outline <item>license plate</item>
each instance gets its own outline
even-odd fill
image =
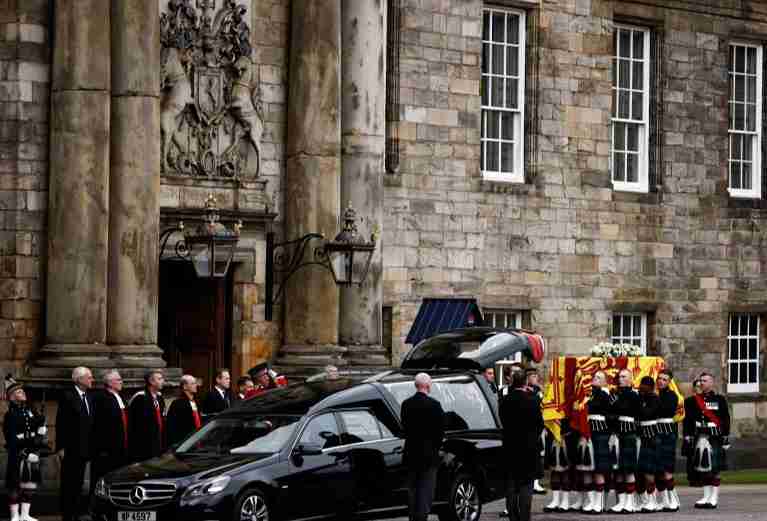
[[[117,521],[157,521],[157,513],[154,511],[119,511],[117,517]]]

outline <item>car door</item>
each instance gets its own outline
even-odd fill
[[[401,464],[401,450],[396,450],[399,445],[387,427],[382,424],[369,409],[339,411],[339,415],[343,429],[342,442],[347,445],[350,454],[357,511],[364,511],[388,507],[392,506],[393,487],[388,470],[393,458],[399,458]]]
[[[308,420],[291,452],[288,472],[279,484],[286,496],[285,509],[288,519],[295,519],[334,514],[352,502],[351,469],[349,454],[341,445],[341,432],[336,415],[331,412],[319,414]],[[302,446],[311,450],[302,453]]]

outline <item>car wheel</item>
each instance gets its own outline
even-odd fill
[[[468,474],[459,474],[453,481],[450,491],[449,502],[439,515],[440,521],[478,521],[481,515],[482,509],[479,486],[475,478]]]
[[[247,490],[240,495],[236,504],[233,517],[234,521],[269,521],[271,513],[269,509],[269,505],[266,496],[261,490],[253,488]]]

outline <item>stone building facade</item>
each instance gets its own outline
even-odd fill
[[[65,382],[67,369],[82,362],[101,369],[117,365],[135,379],[148,366],[193,370],[209,378],[212,366],[230,366],[237,375],[263,359],[299,370],[331,362],[354,369],[395,363],[408,347],[404,341],[423,298],[472,297],[493,324],[533,327],[547,338],[549,354],[584,354],[596,342],[614,339],[641,343],[647,352],[664,356],[685,384],[702,369],[712,370],[731,399],[739,437],[763,437],[767,415],[765,358],[767,199],[766,73],[767,11],[760,1],[456,0],[176,0],[105,2],[101,0],[0,0],[0,249],[0,319],[1,365],[42,389]],[[196,70],[224,68],[223,82],[246,82],[254,105],[225,111],[246,168],[240,176],[197,175],[169,165],[166,114],[183,130],[173,100],[204,112],[206,102],[195,98]],[[291,278],[270,322],[265,320],[267,232],[287,241],[314,231],[335,237],[347,202],[359,212],[361,235],[381,234],[368,280],[362,288],[338,288],[322,267],[307,267]],[[170,251],[160,262],[159,231],[179,224],[195,226],[211,193],[226,225],[244,224],[229,276],[215,282],[198,280]],[[189,6],[201,18],[231,9],[240,55],[249,58],[247,82],[233,60],[217,68],[184,54],[190,44],[171,40],[161,20],[179,6]],[[171,75],[169,48],[176,50],[191,91],[179,93]],[[257,173],[249,142],[259,127]],[[183,146],[170,153],[177,166]],[[252,107],[258,117],[242,123]]]

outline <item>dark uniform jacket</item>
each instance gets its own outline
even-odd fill
[[[682,424],[684,443],[681,452],[683,456],[692,456],[693,445],[692,440],[696,433],[696,429],[695,425],[697,410],[694,395],[684,399],[683,406],[684,406],[685,414]]]
[[[201,419],[200,410],[194,411],[198,407],[195,401],[193,406],[193,401],[189,400],[185,395],[172,402],[168,410],[167,419],[167,441],[169,446],[175,445],[197,430],[197,426],[195,422],[195,411]]]
[[[694,423],[692,433],[697,434],[703,433],[718,437],[727,437],[730,433],[730,417],[728,405],[725,397],[712,391],[702,395],[707,414],[702,411],[695,397],[691,397],[691,416],[690,421]],[[707,425],[710,423],[714,423],[711,417],[715,417],[718,421],[720,425],[716,429]]]
[[[116,466],[126,461],[128,450],[126,446],[127,434],[124,426],[122,410],[117,399],[114,394],[106,389],[102,389],[93,393],[92,400],[94,407],[94,450],[96,455],[114,460]]]
[[[411,470],[423,470],[439,464],[439,451],[444,437],[445,425],[445,415],[441,405],[438,401],[421,392],[416,392],[414,395],[404,401],[401,408],[401,416],[405,439],[403,459],[405,466]]]
[[[134,461],[142,461],[161,455],[165,449],[165,401],[159,392],[155,399],[147,389],[136,393],[131,399],[129,405],[129,448],[130,458]],[[156,407],[159,407],[160,419],[157,419]]]
[[[41,448],[48,449],[44,442],[44,435],[38,434],[38,430],[45,425],[45,418],[35,412],[25,404],[14,402],[9,402],[9,407],[4,417],[3,432],[5,439],[5,446],[7,450],[6,481],[6,489],[11,490],[18,488],[20,481],[20,471],[21,461],[30,453],[39,453]]]
[[[659,399],[658,414],[658,418],[674,418],[678,405],[678,397],[676,393],[668,388],[659,391],[658,395]]]
[[[222,396],[220,391],[215,387],[209,392],[208,392],[202,404],[202,410],[205,415],[210,415],[219,413],[230,407],[234,400],[233,396],[230,390],[224,390],[224,396]]]
[[[617,389],[613,396],[613,401],[611,405],[610,410],[614,424],[614,432],[618,433],[637,432],[641,406],[640,394],[630,387],[622,387]],[[621,417],[629,417],[634,419],[634,425],[633,430],[628,426],[628,422],[621,420]]]
[[[500,402],[499,411],[503,429],[503,447],[511,478],[517,481],[532,481],[536,478],[538,463],[540,457],[538,447],[541,433],[544,426],[541,410],[538,402],[534,395],[520,388],[512,390],[502,397]]]
[[[643,438],[648,439],[654,438],[657,431],[657,425],[650,426],[648,425],[642,425],[643,422],[652,422],[657,421],[658,415],[658,411],[660,404],[660,398],[654,393],[640,393],[640,405],[639,414],[637,420],[639,422],[638,429],[639,433]]]
[[[88,393],[84,394],[88,404],[87,409],[76,388],[73,386],[63,392],[59,401],[56,419],[56,451],[64,450],[66,455],[83,459],[90,459],[92,452],[92,436],[94,404],[91,397]]]

